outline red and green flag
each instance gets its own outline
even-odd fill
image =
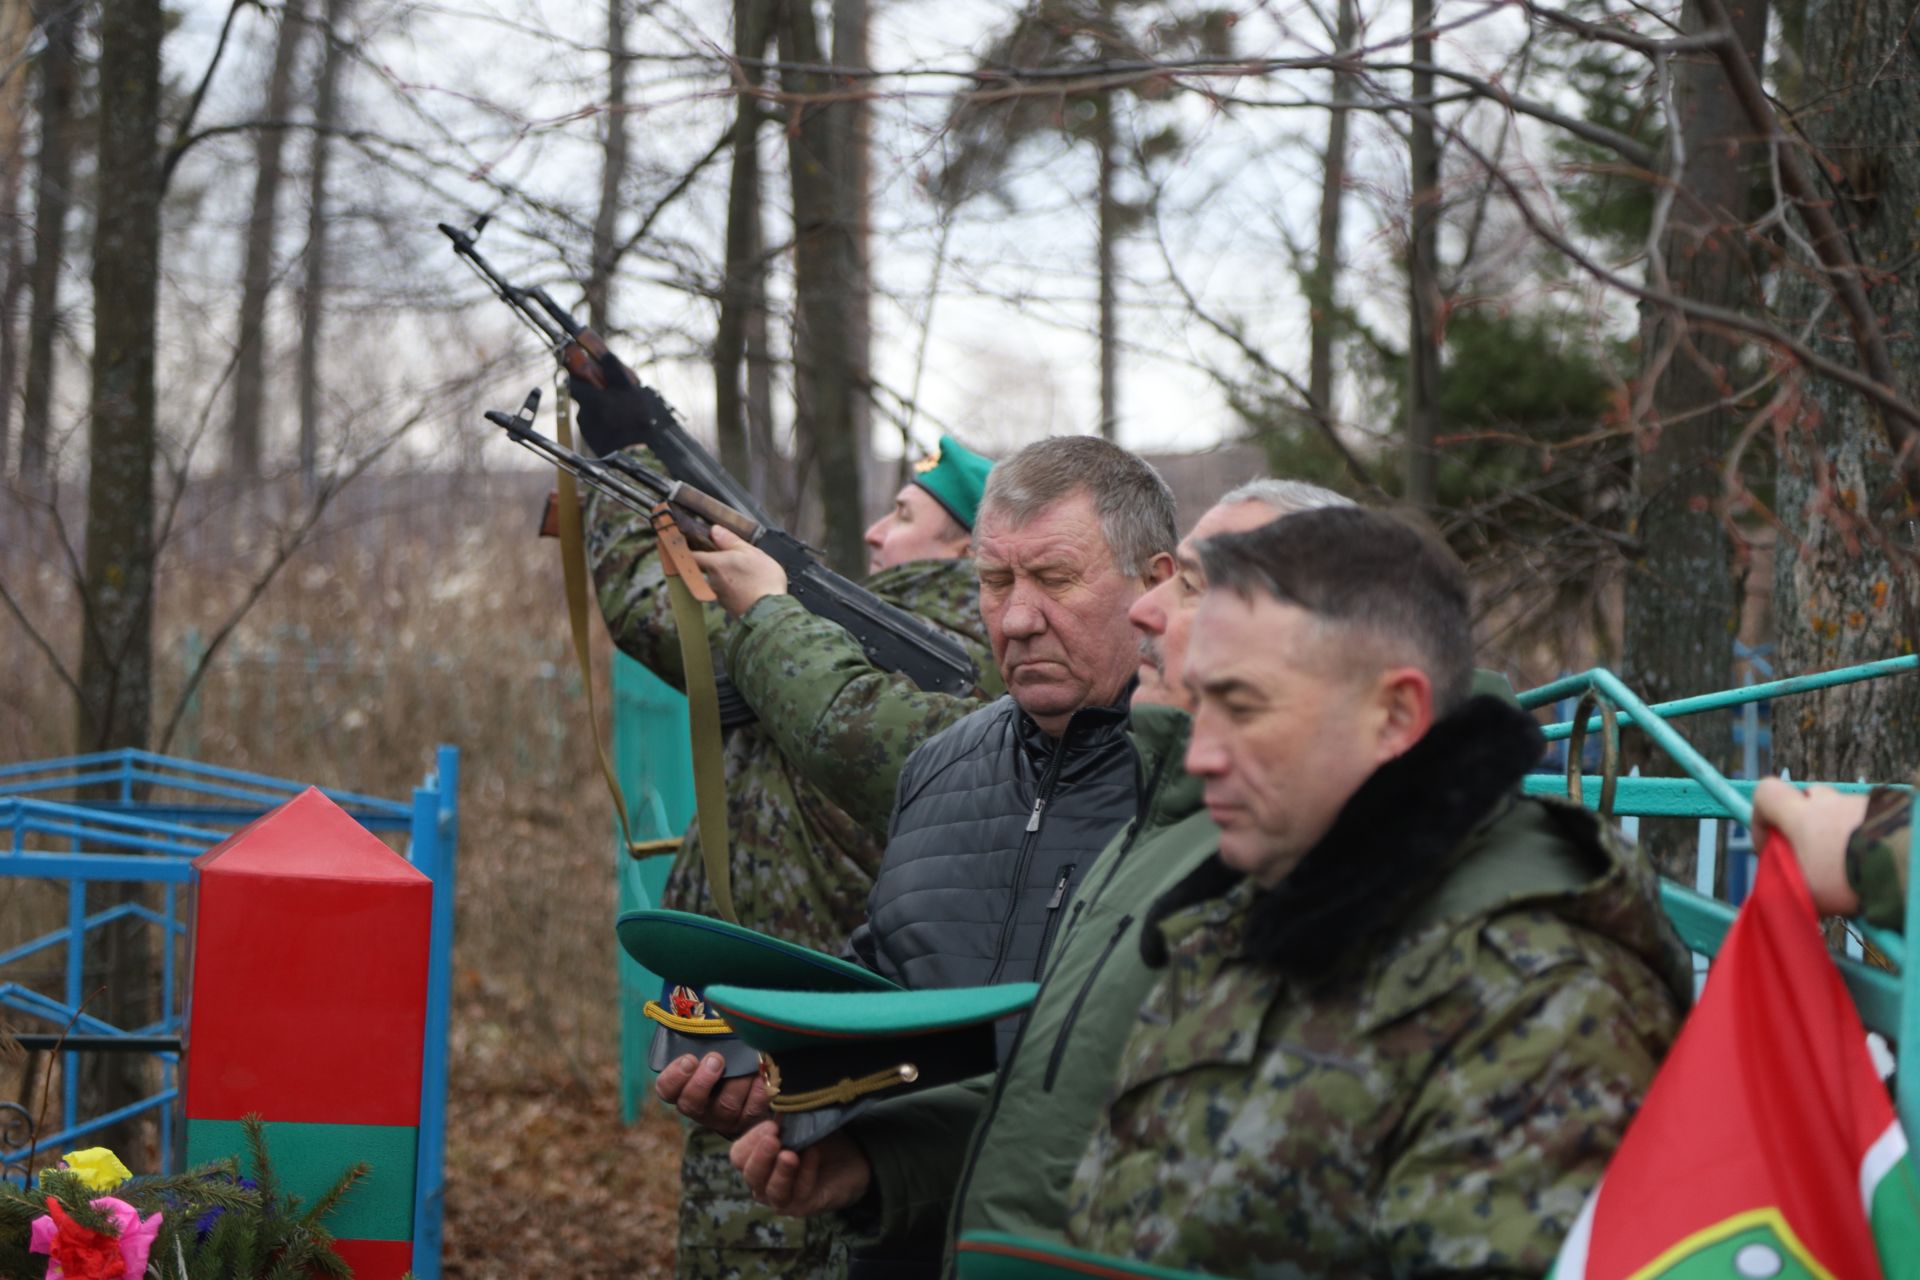
[[[1867,1049],[1865,1031],[1829,956],[1805,882],[1791,848],[1776,836],[1767,842],[1754,888],[1716,959],[1703,994],[1561,1252],[1550,1280],[1920,1280],[1920,1187],[1904,1134]]]

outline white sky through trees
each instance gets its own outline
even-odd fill
[[[453,259],[433,223],[493,211],[482,246],[501,268],[548,283],[564,303],[579,303],[599,175],[598,115],[605,107],[604,5],[590,1],[438,0],[415,4],[357,0],[349,34],[360,46],[342,87],[355,138],[335,143],[341,293],[329,349],[330,382],[349,369],[354,401],[421,374],[401,353],[427,350],[431,365],[517,353],[488,403],[514,406],[534,379],[550,382],[532,341]],[[1202,448],[1242,430],[1209,369],[1246,380],[1251,366],[1207,319],[1234,326],[1275,365],[1304,379],[1307,328],[1294,253],[1312,252],[1329,75],[1311,70],[1189,79],[1200,92],[1179,92],[1121,117],[1121,135],[1177,120],[1186,140],[1179,154],[1155,167],[1159,211],[1121,249],[1121,442],[1147,450]],[[944,428],[993,451],[1045,434],[1096,429],[1098,385],[1092,151],[1057,133],[1019,149],[1006,202],[978,196],[952,214],[932,308],[915,434],[925,446]],[[901,395],[913,385],[943,228],[923,180],[940,165],[951,98],[969,67],[1016,8],[980,0],[889,0],[874,7],[872,63],[889,74],[874,82],[873,216],[875,376]],[[723,150],[625,259],[614,292],[615,346],[703,432],[711,430],[711,376],[706,364],[725,221],[727,158]],[[731,45],[730,6],[715,0],[648,6],[629,23],[632,169],[620,239],[725,130],[735,104],[717,54]],[[230,345],[253,144],[237,132],[199,145],[182,170],[170,217],[167,308],[182,342],[168,366],[184,386]],[[1405,154],[1393,118],[1360,112],[1354,119],[1342,298],[1397,342],[1405,325],[1398,221],[1405,215]],[[257,113],[274,28],[247,9],[199,121],[203,127],[247,120]],[[1297,3],[1239,9],[1232,33],[1237,57],[1323,54],[1331,43],[1313,6]],[[291,179],[282,199],[281,288],[271,315],[274,377],[287,378],[307,136],[288,147]],[[1522,24],[1486,5],[1453,16],[1474,20],[1441,41],[1441,58],[1483,75],[1501,75]],[[184,0],[166,51],[173,84],[199,76],[228,6]],[[474,442],[476,403],[450,405],[408,452],[480,448],[500,465],[520,464],[507,441]],[[777,124],[762,131],[765,223],[770,244],[789,234],[784,138]],[[1520,304],[1591,305],[1558,283],[1512,277],[1518,251],[1495,254],[1490,282]],[[1350,382],[1340,409],[1358,441],[1393,431],[1391,403]],[[1366,6],[1366,40],[1379,62],[1405,58],[1401,7]],[[1507,145],[1506,160],[1550,185],[1547,148],[1525,128]],[[898,427],[875,414],[876,451],[897,451]],[[774,262],[774,305],[787,303],[789,268]],[[1484,104],[1475,128],[1491,140],[1500,117]],[[299,110],[307,110],[315,51],[309,47]],[[1122,196],[1141,199],[1148,187],[1129,176]]]

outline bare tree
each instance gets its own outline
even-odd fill
[[[331,235],[328,213],[328,178],[333,135],[338,127],[338,83],[343,59],[341,26],[348,16],[352,0],[326,0],[322,12],[322,53],[313,106],[314,118],[308,177],[308,216],[304,271],[300,301],[301,321],[297,376],[299,469],[304,492],[311,497],[318,491],[318,444],[320,433],[320,355],[330,277],[329,255]]]
[[[294,75],[307,27],[302,0],[290,0],[281,8],[279,29],[265,91],[262,117],[270,125],[256,132],[254,186],[245,244],[228,447],[228,471],[242,483],[256,478],[260,469],[263,427],[261,420],[269,342],[265,324],[268,302],[277,277],[273,258],[279,225],[278,206],[286,131],[278,125],[290,116]]]
[[[1117,96],[1110,91],[1095,95],[1092,137],[1096,158],[1096,261],[1100,374],[1100,434],[1109,440],[1117,437],[1119,421],[1118,384],[1119,343],[1118,318],[1117,244],[1121,234],[1122,214],[1116,183],[1118,172],[1114,114]]]
[[[1641,347],[1640,394],[1652,400],[1634,473],[1637,553],[1625,582],[1624,674],[1642,695],[1656,702],[1731,685],[1738,610],[1724,511],[1722,469],[1742,409],[1735,397],[1740,344],[1730,335],[1698,325],[1663,307],[1648,307]],[[1650,256],[1649,283],[1719,307],[1741,310],[1755,299],[1746,237],[1735,230],[1748,224],[1760,149],[1743,142],[1752,132],[1716,58],[1705,51],[1677,57],[1659,80],[1670,91],[1673,117],[1668,130],[1672,183],[1656,195],[1656,251]],[[1697,849],[1691,832],[1649,832],[1649,848],[1665,872],[1690,879]],[[1689,741],[1710,760],[1725,766],[1731,751],[1731,727],[1726,717],[1703,717],[1690,726]],[[1765,38],[1768,6],[1761,0],[1736,10],[1731,35],[1756,56]],[[1709,25],[1696,3],[1683,13],[1682,30],[1699,34]],[[1640,763],[1651,772],[1666,772],[1660,753],[1646,753]]]
[[[851,404],[852,427],[862,456],[870,449],[873,394],[870,379],[872,358],[871,167],[871,102],[863,95],[854,95],[834,110],[838,206],[837,218],[851,239],[850,260],[854,275],[849,281],[845,302],[850,366],[862,378]],[[843,75],[857,79],[870,69],[870,0],[832,0],[832,60]]]
[[[757,322],[764,343],[765,274],[758,143],[763,112],[758,98],[744,93],[738,100],[731,137],[732,156],[719,312],[713,350],[717,434],[722,464],[735,476],[744,477],[751,491],[764,502],[770,501],[769,483],[780,470],[757,437],[746,383],[749,336]],[[772,39],[773,0],[734,0],[734,53],[745,73],[763,59]]]
[[[30,279],[29,346],[22,411],[20,473],[24,482],[38,483],[48,465],[56,345],[62,330],[59,295],[64,258],[65,229],[70,206],[73,159],[72,126],[78,70],[77,39],[81,6],[62,0],[46,0],[41,9],[44,40],[39,60],[39,90],[37,104],[40,132],[35,169],[34,256]]]
[[[27,82],[23,65],[34,22],[27,0],[0,0],[0,478],[6,474],[11,453],[15,387],[18,370],[16,307],[26,282],[24,226],[21,217],[26,130],[24,126]]]
[[[1323,164],[1316,253],[1307,291],[1310,324],[1308,388],[1309,411],[1319,418],[1322,432],[1330,436],[1336,429],[1333,359],[1335,339],[1339,330],[1337,293],[1347,174],[1348,126],[1355,89],[1352,73],[1335,70],[1332,77],[1332,94]],[[1357,34],[1357,0],[1338,0],[1333,44],[1337,54],[1351,50]]]
[[[1441,214],[1441,157],[1431,103],[1434,99],[1433,0],[1412,0],[1412,99],[1417,108],[1409,114],[1410,204],[1407,249],[1409,299],[1406,398],[1406,500],[1423,511],[1437,504],[1441,331],[1439,269],[1439,230]]]
[[[617,266],[614,235],[623,186],[629,162],[626,118],[628,58],[626,38],[627,0],[607,0],[608,99],[603,117],[602,156],[600,197],[592,232],[589,271],[585,292],[591,326],[605,334],[611,325],[609,301],[613,274]]]
[[[100,11],[99,160],[103,172],[113,174],[114,198],[99,202],[93,251],[94,328],[85,563],[85,610],[78,677],[77,744],[82,752],[149,746],[152,687],[152,617],[154,558],[155,370],[161,204],[164,183],[159,135],[161,42],[166,28],[160,0],[117,0]],[[103,1015],[118,1026],[137,1027],[152,1015],[150,940],[141,927],[100,930],[98,945],[106,978]],[[88,1060],[91,1090],[102,1109],[125,1105],[142,1091],[141,1065],[130,1055],[102,1054]],[[136,900],[138,886],[118,886],[106,899]]]
[[[806,0],[781,0],[777,45],[783,60],[782,87],[789,96],[788,152],[794,226],[794,356],[798,436],[811,450],[817,475],[835,498],[824,504],[826,560],[843,573],[859,575],[866,564],[864,470],[867,442],[859,437],[854,402],[868,382],[868,371],[859,367],[851,292],[860,280],[854,230],[841,217],[847,205],[841,189],[849,179],[839,165],[843,157],[834,105],[818,100],[834,86],[820,70],[822,51],[815,17]]]

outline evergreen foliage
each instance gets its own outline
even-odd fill
[[[333,1238],[321,1222],[370,1171],[366,1162],[355,1163],[309,1205],[282,1190],[267,1151],[264,1126],[257,1114],[242,1119],[248,1145],[247,1175],[237,1159],[220,1160],[178,1175],[136,1177],[109,1191],[95,1190],[61,1167],[44,1170],[30,1190],[0,1181],[0,1275],[36,1280],[45,1274],[48,1258],[28,1251],[31,1223],[47,1212],[47,1199],[52,1196],[77,1223],[112,1235],[108,1219],[91,1204],[106,1195],[129,1203],[144,1218],[159,1212],[165,1217],[150,1254],[147,1275],[162,1280],[303,1280],[315,1276],[351,1277],[350,1267],[331,1249]]]

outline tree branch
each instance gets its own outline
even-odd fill
[[[201,77],[174,132],[174,139],[164,154],[161,168],[160,189],[163,193],[168,187],[175,168],[186,149],[185,142],[226,49],[234,22],[240,9],[247,4],[258,4],[258,0],[233,0],[222,25],[215,48]]]

